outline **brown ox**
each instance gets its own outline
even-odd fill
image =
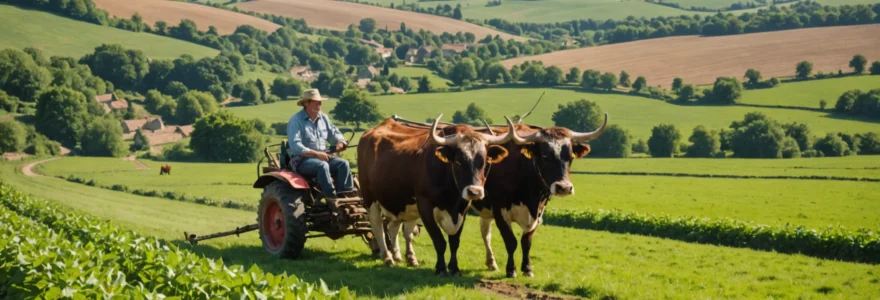
[[[541,221],[544,209],[551,196],[568,196],[574,194],[574,187],[569,179],[570,167],[574,158],[580,158],[590,153],[590,147],[579,142],[588,142],[601,136],[607,128],[608,117],[606,112],[604,122],[601,127],[592,132],[581,133],[560,127],[543,128],[518,124],[513,139],[504,145],[510,155],[504,161],[493,166],[485,184],[486,194],[484,201],[475,202],[472,207],[480,214],[480,225],[486,251],[486,265],[491,270],[497,269],[490,243],[491,235],[490,224],[495,221],[505,244],[508,255],[506,270],[508,277],[516,277],[514,258],[514,253],[517,247],[517,240],[511,228],[511,223],[517,223],[523,230],[521,241],[523,250],[522,257],[522,273],[529,277],[534,277],[529,255],[532,237]],[[501,127],[493,131],[499,134],[508,134],[510,129]]]
[[[171,170],[171,166],[167,164],[165,164],[160,167],[160,175],[166,174],[170,175]]]
[[[385,264],[390,265],[402,261],[397,240],[397,234],[402,223],[406,224],[404,233],[407,244],[407,258],[410,265],[418,265],[412,246],[412,233],[416,221],[420,219],[430,235],[437,254],[436,275],[460,275],[456,256],[466,212],[472,200],[481,200],[484,196],[483,187],[486,165],[501,162],[509,153],[500,145],[511,139],[512,135],[500,137],[479,133],[466,125],[451,126],[441,129],[445,137],[437,136],[437,126],[442,113],[435,121],[430,130],[405,126],[390,118],[364,133],[358,144],[358,173],[362,196],[369,211],[369,216],[375,239],[379,241],[385,240],[385,229],[382,216],[390,221],[388,227],[393,255],[384,242],[379,244],[379,252]],[[446,244],[441,228],[449,237],[451,256],[448,269],[444,259]]]

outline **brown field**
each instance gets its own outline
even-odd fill
[[[473,24],[449,18],[354,3],[328,0],[258,0],[238,4],[239,9],[256,12],[274,14],[305,19],[309,26],[334,30],[346,30],[350,24],[359,24],[360,20],[369,17],[375,19],[379,28],[398,29],[402,21],[407,27],[417,31],[423,29],[439,34],[443,32],[472,32],[479,40],[489,34],[493,36],[498,35],[505,40],[512,38],[518,40],[527,40],[527,38],[512,35]]]
[[[206,31],[212,24],[220,35],[232,33],[239,25],[248,25],[273,33],[280,25],[252,16],[197,4],[163,0],[93,0],[98,8],[105,9],[113,16],[129,18],[137,11],[143,18],[143,22],[153,27],[156,21],[165,21],[170,26],[178,25],[181,20],[186,18],[195,22],[200,30]]]
[[[581,71],[592,69],[618,74],[624,69],[633,79],[643,75],[650,86],[670,87],[674,77],[681,77],[685,83],[700,84],[712,84],[718,76],[735,76],[741,79],[749,68],[759,69],[763,78],[793,76],[798,62],[805,60],[813,62],[813,74],[821,71],[826,73],[839,71],[850,72],[849,62],[854,55],[862,53],[871,62],[880,59],[880,25],[870,25],[803,29],[717,37],[688,36],[664,38],[561,51],[540,55],[514,58],[501,62],[507,67],[528,60],[542,60],[545,66],[555,65],[567,72],[569,68],[577,66]]]

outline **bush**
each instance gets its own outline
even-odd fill
[[[874,132],[870,132],[865,134],[856,134],[856,136],[860,142],[859,146],[860,154],[880,154],[880,134]]]
[[[20,100],[16,97],[11,95],[6,94],[6,92],[0,89],[0,109],[4,110],[11,113],[14,113],[18,111],[19,104]]]
[[[611,124],[599,138],[591,142],[590,143],[591,149],[590,156],[601,157],[622,158],[626,158],[630,156],[632,150],[630,145],[631,137],[628,131],[624,129],[618,124]]]
[[[880,61],[874,61],[871,66],[869,71],[871,75],[880,75]]]
[[[101,156],[120,157],[126,154],[127,150],[126,144],[122,139],[122,129],[120,124],[116,119],[106,118],[96,118],[89,124],[83,135],[81,142],[83,154],[89,156]]]
[[[677,128],[672,124],[662,124],[652,128],[652,134],[648,141],[651,157],[672,157],[675,153],[677,149],[676,148],[680,141],[681,135]]]
[[[0,153],[9,152],[22,152],[27,145],[27,130],[21,123],[13,119],[0,121]]]
[[[552,114],[552,120],[556,126],[564,127],[575,131],[584,132],[596,130],[603,124],[604,116],[601,112],[601,109],[595,102],[583,99],[573,102],[569,102],[564,105],[558,104],[558,110]]]
[[[694,128],[692,135],[687,140],[693,144],[687,148],[686,155],[688,157],[697,157],[706,158],[715,157],[720,150],[720,139],[719,135],[716,131],[712,130],[711,131],[701,125]]]
[[[131,151],[144,151],[150,149],[150,141],[148,137],[143,134],[142,130],[138,129],[135,134],[133,138],[133,142],[130,148]]]
[[[734,121],[730,127],[734,130],[731,139],[731,149],[736,157],[747,158],[782,158],[783,143],[786,137],[785,132],[780,124],[761,113],[755,112],[745,114],[743,121]]]
[[[226,109],[205,115],[195,123],[190,142],[190,148],[201,157],[209,161],[222,162],[254,162],[259,158],[260,152],[266,142],[262,133],[255,128],[254,123],[236,116]],[[216,138],[222,136],[222,139]]]
[[[632,148],[632,152],[635,153],[649,153],[649,149],[648,145],[646,141],[642,139],[640,139],[635,143],[633,144]]]
[[[827,157],[832,156],[844,156],[853,154],[847,143],[839,136],[837,134],[829,133],[826,136],[816,141],[814,145],[814,149],[823,154],[822,155]]]

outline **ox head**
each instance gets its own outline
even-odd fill
[[[461,188],[462,198],[466,200],[482,200],[485,196],[483,187],[486,175],[485,170],[489,164],[499,163],[507,157],[508,153],[504,147],[500,146],[512,139],[514,135],[510,133],[504,136],[495,136],[481,133],[475,131],[467,125],[459,125],[457,134],[441,137],[436,132],[438,124],[442,114],[432,123],[431,134],[431,140],[437,145],[434,154],[439,161],[450,166],[454,182],[457,188]],[[513,123],[508,118],[508,124],[512,133],[514,127]]]
[[[593,140],[601,136],[607,128],[608,116],[606,112],[604,123],[597,130],[590,132],[578,132],[559,127],[546,128],[527,136],[519,137],[514,130],[512,138],[515,143],[521,146],[521,152],[525,158],[532,162],[541,181],[550,191],[551,195],[558,196],[568,196],[574,194],[574,187],[569,178],[570,167],[574,158],[580,158],[590,153],[590,146],[582,143]]]

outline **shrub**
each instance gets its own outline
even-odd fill
[[[826,136],[816,141],[814,145],[814,149],[823,154],[823,156],[843,156],[850,155],[851,151],[848,145],[841,137],[837,135],[829,132]]]
[[[675,154],[677,145],[678,145],[681,135],[677,128],[672,124],[662,124],[657,126],[653,127],[651,136],[648,141],[651,156],[656,157],[671,157]]]
[[[720,138],[717,132],[713,130],[711,131],[701,125],[694,128],[692,135],[687,140],[694,144],[687,148],[686,153],[686,157],[699,157],[706,158],[715,157],[720,150]]]
[[[0,121],[0,153],[7,152],[22,152],[27,145],[27,130],[21,123],[13,119]]]
[[[590,156],[602,157],[625,158],[629,157],[631,153],[631,136],[628,131],[624,129],[618,124],[611,124],[599,138],[591,142],[590,141],[591,151]]]

